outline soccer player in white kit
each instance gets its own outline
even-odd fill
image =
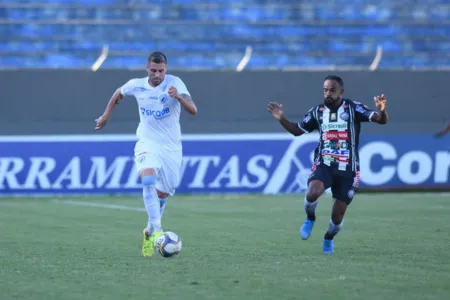
[[[132,79],[115,91],[110,100],[103,115],[96,119],[96,130],[100,130],[106,125],[115,106],[126,96],[135,96],[139,108],[140,122],[136,132],[138,139],[134,149],[135,162],[143,187],[143,198],[148,217],[147,227],[143,230],[143,239],[142,256],[152,256],[154,252],[156,239],[163,233],[161,219],[165,206],[167,197],[174,195],[175,189],[179,183],[182,163],[182,145],[181,141],[180,116],[181,106],[192,115],[197,114],[197,109],[186,86],[180,78],[166,73],[167,67],[167,58],[162,52],[156,51],[149,56],[146,68],[149,77]]]

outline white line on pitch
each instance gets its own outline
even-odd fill
[[[23,206],[27,204],[29,204],[29,202],[26,203],[26,204],[22,202],[0,202],[0,206],[7,206],[12,207]]]
[[[105,208],[122,210],[139,211],[146,211],[144,210],[146,209],[137,207],[120,205],[105,204],[92,202],[75,201],[71,200],[57,200],[55,199],[50,202],[61,204],[66,204],[78,206],[83,206],[94,207]]]

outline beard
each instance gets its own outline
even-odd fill
[[[337,103],[339,100],[339,98],[326,97],[324,100],[325,104],[331,104],[329,105]]]
[[[154,86],[158,86],[163,80],[160,78],[153,78],[150,80],[151,82]]]

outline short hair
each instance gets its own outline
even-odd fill
[[[166,55],[163,53],[159,51],[154,51],[156,52],[153,52],[149,55],[148,60],[149,63],[153,62],[156,63],[163,63],[167,64],[168,61]]]
[[[344,88],[344,84],[342,78],[338,76],[334,75],[328,75],[324,80],[324,81],[329,80],[333,80],[339,83],[339,85],[343,88]]]

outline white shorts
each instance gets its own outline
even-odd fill
[[[169,150],[158,147],[149,141],[141,138],[135,145],[134,154],[134,159],[138,173],[145,169],[153,168],[156,172],[156,178],[155,187],[160,191],[168,194],[172,196],[175,194],[175,190],[179,183],[182,163],[182,150]]]

